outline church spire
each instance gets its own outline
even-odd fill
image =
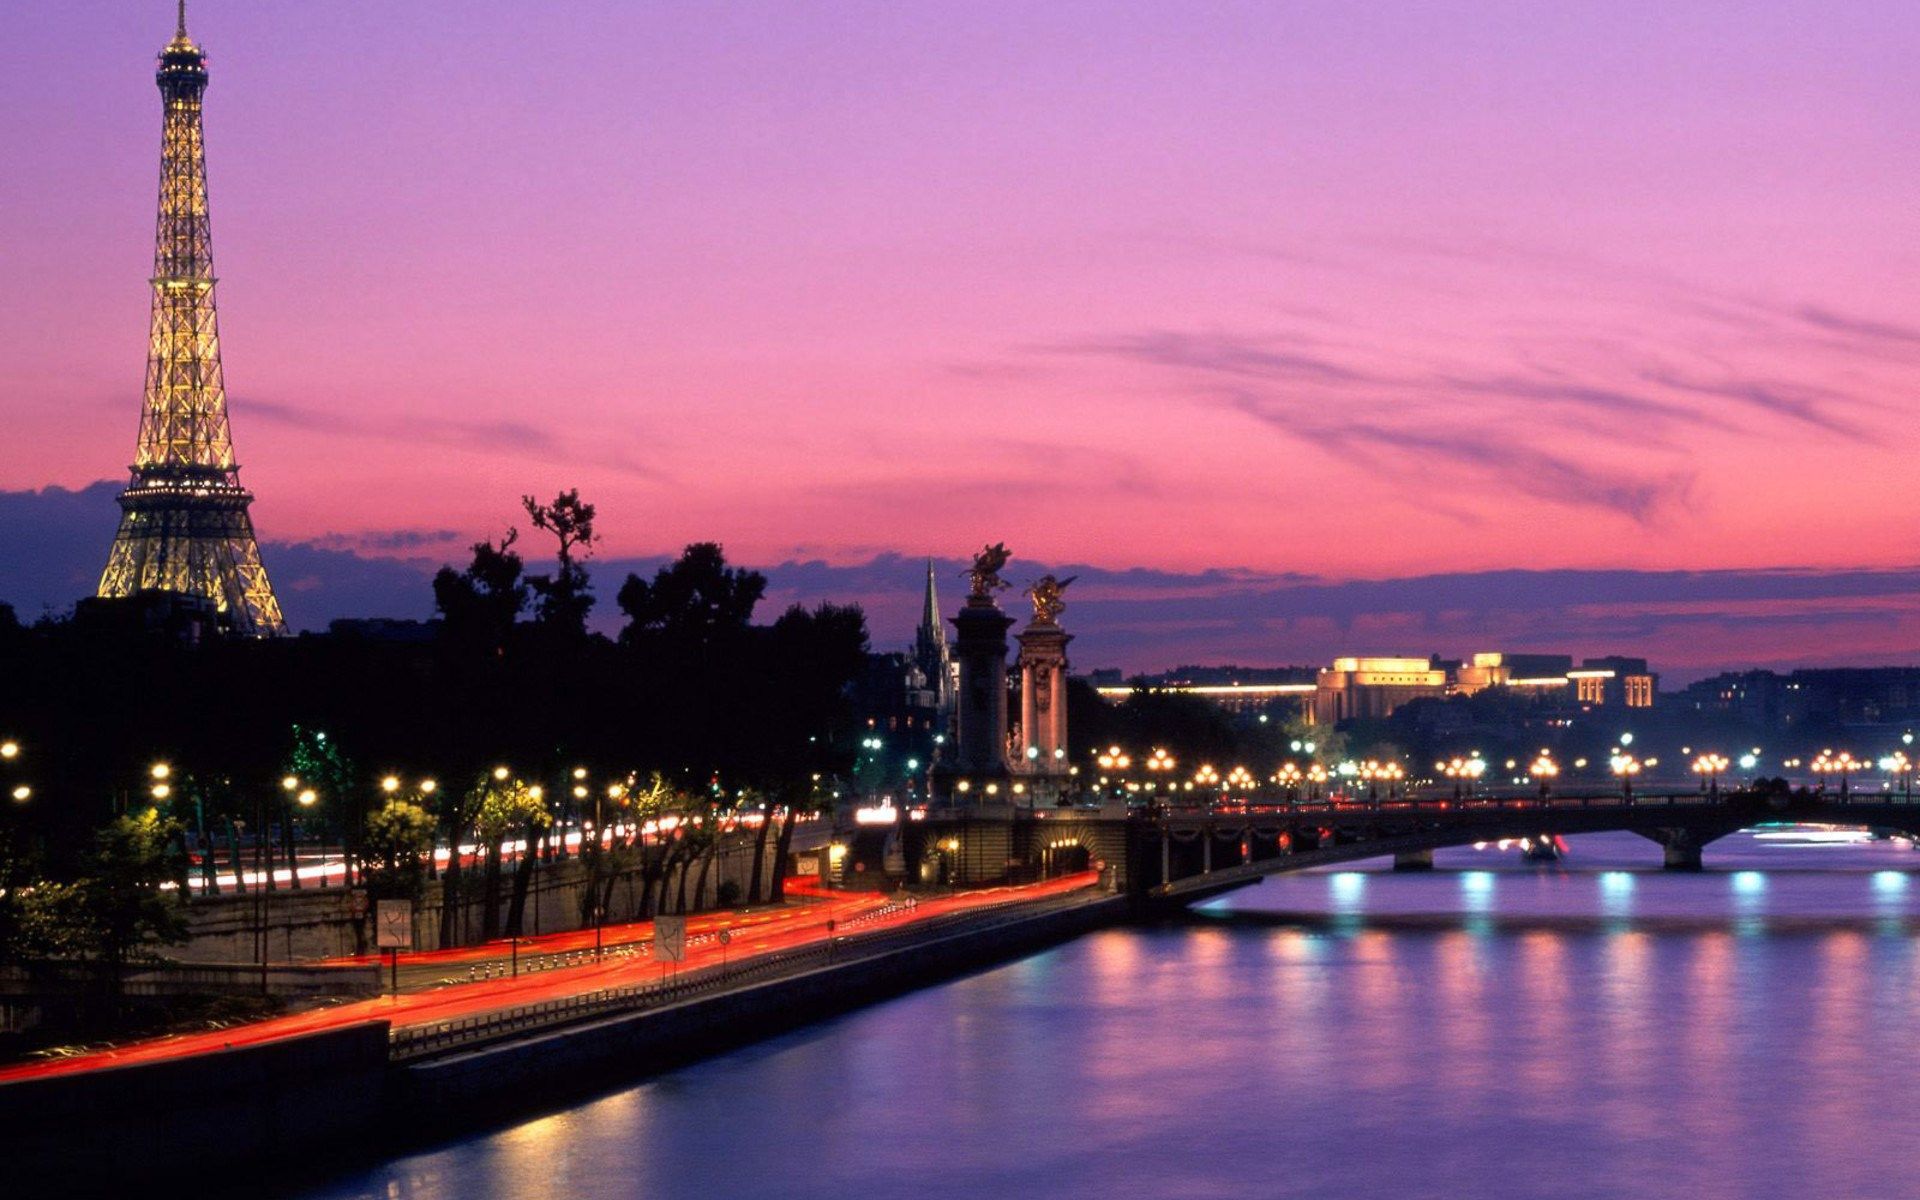
[[[936,589],[936,580],[934,562],[932,558],[928,558],[926,564],[925,593],[920,627],[922,631],[931,631],[933,638],[941,642],[945,642],[944,627],[939,608]]]

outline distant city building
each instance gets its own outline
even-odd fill
[[[1787,674],[1764,670],[1724,674],[1697,682],[1677,694],[1677,703],[1697,711],[1727,714],[1757,728],[1788,729],[1813,722],[1845,726],[1903,725],[1920,723],[1920,668],[1909,667],[1800,669]]]
[[[1567,689],[1570,685],[1569,674],[1573,669],[1573,656],[1552,654],[1519,654],[1500,652],[1475,653],[1470,661],[1457,668],[1454,674],[1455,691],[1470,694],[1489,687],[1540,689],[1550,692]]]
[[[1607,657],[1584,659],[1579,669],[1567,672],[1576,689],[1575,700],[1582,705],[1605,707],[1650,708],[1656,703],[1658,676],[1650,672],[1646,658]]]
[[[1331,667],[1319,671],[1309,710],[1309,719],[1315,725],[1331,725],[1349,719],[1376,719],[1388,716],[1400,705],[1416,699],[1446,696],[1449,688],[1448,672],[1429,658],[1372,656],[1336,658]]]
[[[1342,656],[1326,668],[1260,668],[1183,666],[1161,674],[1126,678],[1114,668],[1091,672],[1086,678],[1104,698],[1118,703],[1140,686],[1195,696],[1237,713],[1267,712],[1278,702],[1292,703],[1310,724],[1329,725],[1352,719],[1383,719],[1410,701],[1480,693],[1495,688],[1534,700],[1550,710],[1594,708],[1650,708],[1656,703],[1658,679],[1642,658],[1607,657],[1586,659],[1576,668],[1573,655],[1479,651],[1467,659],[1401,656]]]
[[[137,636],[191,646],[220,637],[228,630],[214,601],[204,596],[150,588],[124,597],[88,597],[77,602],[74,616],[75,626],[91,635]]]
[[[1121,702],[1138,687],[1194,696],[1216,704],[1233,713],[1245,713],[1271,710],[1277,702],[1304,708],[1315,691],[1314,669],[1301,667],[1263,668],[1182,666],[1154,675],[1139,676],[1127,681],[1118,669],[1097,670],[1084,677],[1105,700]]]
[[[1343,720],[1384,718],[1411,700],[1478,693],[1494,688],[1532,698],[1552,708],[1650,708],[1656,703],[1658,676],[1650,671],[1646,659],[1611,656],[1585,659],[1576,669],[1572,655],[1481,651],[1464,660],[1400,657],[1342,657],[1318,674],[1308,714],[1313,724],[1332,724]]]

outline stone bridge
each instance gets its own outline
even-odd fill
[[[1616,831],[1637,833],[1663,846],[1667,869],[1698,870],[1707,844],[1756,824],[1791,822],[1867,828],[1920,835],[1920,802],[1878,792],[1765,794],[1725,789],[1716,793],[1570,795],[1303,802],[1275,804],[1221,802],[1205,807],[1152,809],[979,807],[930,812],[906,840],[909,859],[920,863],[922,881],[975,885],[1101,866],[1111,870],[1112,886],[1148,901],[1185,903],[1283,872],[1391,855],[1402,870],[1432,866],[1434,850],[1501,839]]]

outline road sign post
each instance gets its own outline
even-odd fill
[[[666,962],[677,964],[684,961],[686,946],[686,919],[684,915],[662,915],[655,918],[654,945],[657,959],[662,963],[664,976]]]
[[[381,899],[376,904],[376,948],[389,951],[392,990],[397,996],[397,960],[399,950],[413,948],[413,902],[405,899]]]

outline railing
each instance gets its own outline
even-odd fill
[[[572,968],[610,959],[650,958],[655,939],[648,937],[621,942],[610,943],[596,949],[580,948],[544,953],[521,955],[513,954],[506,960],[494,960],[468,966],[465,978],[447,977],[438,981],[444,985],[482,981],[547,970]],[[838,927],[843,929],[867,924],[916,909],[917,900],[909,899],[892,902],[839,922]],[[722,930],[715,929],[686,935],[685,945],[690,948],[717,943]]]
[[[733,989],[744,983],[800,973],[828,963],[874,957],[906,944],[922,943],[930,936],[962,926],[974,932],[1006,925],[1083,901],[1084,892],[1040,900],[1005,900],[924,920],[907,927],[831,937],[813,945],[758,955],[720,967],[702,968],[684,978],[592,991],[575,996],[445,1021],[395,1028],[389,1036],[390,1062],[406,1062],[601,1017],[641,1011]],[[914,906],[910,901],[886,906],[842,923],[838,928],[868,924]],[[688,938],[689,944],[714,940],[716,932]]]

